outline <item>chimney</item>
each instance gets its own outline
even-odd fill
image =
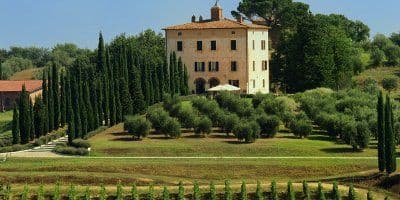
[[[191,19],[191,22],[196,22],[196,16],[194,14]]]
[[[211,20],[214,21],[219,21],[223,19],[223,12],[222,8],[218,5],[218,0],[214,7],[211,8]]]
[[[237,22],[242,23],[243,23],[243,16],[239,15],[238,17],[237,15]]]

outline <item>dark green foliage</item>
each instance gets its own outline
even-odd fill
[[[58,68],[55,63],[52,66],[52,79],[51,83],[54,85],[52,85],[53,93],[52,91],[53,97],[52,99],[54,108],[53,107],[54,120],[54,124],[53,126],[55,131],[60,125],[61,120],[60,115],[60,92],[59,79]]]
[[[55,186],[53,196],[53,200],[60,200],[60,184],[58,181]]]
[[[335,200],[341,200],[341,196],[340,191],[338,187],[338,183],[336,182],[333,183],[332,194],[332,199]]]
[[[227,200],[233,200],[233,196],[232,191],[230,184],[230,180],[225,180],[224,195],[224,199]]]
[[[40,185],[38,191],[37,196],[37,200],[44,200],[44,190],[43,185]]]
[[[227,110],[236,114],[240,117],[249,117],[254,113],[254,109],[250,102],[245,100],[245,99],[240,98],[240,96],[231,93],[223,92],[218,95],[215,98],[221,108],[227,109]]]
[[[105,186],[104,186],[102,183],[100,187],[99,198],[101,200],[106,200],[107,198],[107,194]]]
[[[184,200],[185,198],[185,190],[183,184],[183,182],[181,181],[179,182],[178,191],[178,200]]]
[[[271,198],[274,200],[278,200],[279,198],[279,194],[277,190],[277,186],[276,181],[272,181],[271,184]]]
[[[293,186],[291,181],[289,181],[287,185],[287,199],[290,200],[295,200],[295,194]]]
[[[60,78],[61,78],[60,85],[60,120],[61,126],[65,125],[67,122],[67,92],[66,83],[66,79],[64,76],[64,74],[62,74]]]
[[[131,200],[139,200],[139,194],[138,193],[136,184],[135,183],[132,185],[131,192]]]
[[[76,186],[72,185],[69,187],[68,194],[68,200],[75,200],[76,198],[76,194],[75,187]]]
[[[141,138],[145,138],[149,134],[151,126],[150,122],[144,117],[142,116],[137,115],[135,116],[127,116],[125,117],[124,126],[124,130],[127,131],[128,131],[128,133],[132,135],[136,138],[140,139]]]
[[[353,184],[351,184],[349,188],[348,196],[348,200],[356,200],[358,199],[357,194],[354,188]]]
[[[193,185],[193,200],[200,200],[201,198],[201,193],[198,182],[196,180]]]
[[[317,194],[318,200],[326,200],[325,193],[323,188],[322,183],[318,183]]]
[[[34,127],[35,137],[38,138],[43,135],[45,134],[45,122],[47,119],[45,113],[45,106],[41,98],[37,97],[35,101],[35,104],[33,108],[34,116]]]
[[[367,200],[374,200],[375,199],[371,191],[368,191],[367,196]]]
[[[29,189],[27,184],[25,184],[22,192],[21,199],[22,200],[28,200],[29,196],[28,198],[29,193]]]
[[[85,190],[85,193],[84,200],[91,200],[90,188],[88,185]]]
[[[20,130],[21,144],[26,144],[29,142],[30,138],[31,121],[31,117],[29,101],[29,95],[27,91],[26,90],[25,85],[23,85],[22,90],[20,94],[19,105],[18,104],[19,112],[19,122]]]
[[[264,197],[260,181],[257,181],[256,191],[255,194],[256,200],[264,200]]]
[[[19,117],[19,116],[18,112],[17,107],[14,107],[13,112],[12,129],[12,144],[19,144],[21,140],[20,135]]]
[[[152,109],[149,109],[147,113],[147,117],[148,119],[151,123],[156,132],[161,133],[162,128],[164,127],[166,122],[167,122],[168,118],[170,118],[168,112],[161,108],[156,108]]]
[[[247,200],[247,189],[245,181],[243,181],[241,186],[240,199],[243,200]]]
[[[312,133],[313,127],[312,129],[312,125],[309,121],[303,120],[297,120],[292,122],[290,128],[295,136],[302,138],[307,137]]]
[[[29,134],[29,138],[31,141],[35,139],[35,129],[34,118],[34,114],[33,103],[30,97],[29,98],[29,108],[30,122],[29,126],[30,126],[29,130],[30,130]]]
[[[196,124],[196,113],[193,108],[189,107],[185,107],[181,106],[179,107],[178,116],[179,120],[182,126],[183,127],[189,129],[194,128]]]
[[[209,199],[212,200],[217,200],[216,189],[214,184],[212,180],[209,187],[210,196]]]
[[[123,198],[123,187],[120,181],[117,185],[116,198],[116,200],[123,200],[124,196]]]
[[[212,129],[212,124],[211,120],[207,117],[200,117],[202,118],[198,118],[195,122],[194,130],[196,135],[209,135],[211,133]]]
[[[269,116],[265,114],[261,114],[257,119],[257,121],[261,129],[261,135],[265,136],[269,138],[273,138],[279,130],[280,121],[278,117],[276,116]]]
[[[239,141],[243,141],[247,143],[252,143],[256,141],[256,139],[258,139],[260,135],[260,128],[257,122],[253,121],[249,121],[251,122],[244,122],[239,124],[235,127],[233,132],[238,139]]]
[[[311,200],[310,190],[308,185],[307,181],[304,180],[302,185],[303,187],[303,199],[306,200]]]
[[[384,89],[390,92],[394,90],[398,87],[398,83],[399,79],[397,77],[393,76],[394,77],[385,77],[382,81],[382,85]]]
[[[149,186],[148,199],[151,200],[155,200],[154,187],[155,186],[151,185]]]
[[[240,120],[240,119],[236,114],[230,113],[228,113],[224,116],[222,126],[223,127],[223,131],[228,135],[232,132],[233,132],[234,128],[239,124]]]
[[[164,200],[169,200],[170,198],[170,194],[167,187],[165,186],[164,186],[162,198]]]
[[[130,85],[130,93],[132,98],[133,108],[133,112],[136,113],[140,113],[144,111],[145,109],[146,104],[142,91],[141,87],[142,87],[140,80],[141,80],[139,71],[137,68],[137,66],[131,66],[132,76],[131,74]]]
[[[177,119],[173,118],[168,118],[163,125],[162,129],[161,127],[161,132],[168,136],[172,138],[179,138],[181,135],[181,126]]]
[[[393,124],[393,110],[391,102],[389,95],[388,94],[386,98],[385,117],[385,151],[386,171],[389,175],[390,174],[396,171],[397,167],[397,163],[396,159],[397,155],[396,150],[396,144],[394,131]]]

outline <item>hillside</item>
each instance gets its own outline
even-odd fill
[[[34,80],[36,78],[36,74],[43,69],[41,68],[30,68],[32,69],[27,69],[16,73],[11,76],[10,79],[11,80]]]

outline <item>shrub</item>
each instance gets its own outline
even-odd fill
[[[307,181],[304,180],[303,183],[303,199],[306,200],[311,200],[311,197],[309,187]]]
[[[157,109],[149,109],[147,116],[148,119],[151,123],[156,132],[160,133],[162,128],[165,124],[169,117],[169,114],[164,109],[160,108],[155,108]]]
[[[241,190],[240,194],[241,196],[241,200],[247,200],[247,192],[246,183],[243,181],[241,186]]]
[[[369,146],[371,132],[370,132],[368,123],[366,121],[362,121],[357,123],[357,134],[356,141],[359,148],[362,149],[368,148],[368,144]]]
[[[212,200],[216,200],[217,199],[216,190],[214,183],[211,181],[210,186],[209,190],[210,188],[210,198],[208,199]]]
[[[271,186],[271,195],[273,200],[277,200],[279,199],[278,194],[276,181],[272,181]]]
[[[68,191],[68,199],[71,200],[75,200],[76,196],[75,198],[76,194],[75,187],[74,185],[71,185]]]
[[[224,188],[225,198],[223,199],[227,200],[231,200],[233,199],[232,190],[230,185],[230,181],[229,180],[225,180],[225,186]]]
[[[155,200],[154,190],[154,186],[152,185],[149,186],[148,199],[151,200]]]
[[[133,135],[133,137],[138,138],[138,139],[147,137],[150,131],[151,125],[149,121],[144,117],[137,115],[135,116],[126,116],[125,119],[124,126],[124,130],[128,131],[129,134]]]
[[[117,185],[116,198],[116,200],[123,200],[123,188],[121,182],[119,181]]]
[[[44,190],[43,185],[40,185],[39,188],[37,196],[37,200],[44,200]]]
[[[163,108],[167,111],[173,116],[175,116],[177,115],[179,110],[180,110],[181,104],[181,102],[178,96],[175,95],[171,97],[170,95],[166,94],[164,97]]]
[[[178,200],[184,200],[185,198],[185,190],[183,184],[183,182],[181,181],[179,182],[178,191]]]
[[[341,197],[340,190],[339,190],[337,182],[335,182],[333,183],[332,194],[332,199],[335,200],[341,200]]]
[[[313,129],[311,123],[309,121],[303,120],[299,120],[301,121],[294,121],[291,126],[290,128],[294,134],[296,136],[301,138],[306,137],[307,137],[311,134]]]
[[[348,200],[356,200],[357,198],[357,194],[355,190],[353,185],[351,184],[349,188],[348,196]]]
[[[262,102],[263,101],[268,98],[272,99],[275,97],[271,94],[268,94],[256,93],[252,99],[252,103],[254,108],[257,108]]]
[[[73,139],[71,146],[77,148],[86,148],[86,149],[90,147],[91,146],[89,142],[89,141],[81,139],[75,139],[74,141]]]
[[[165,186],[164,185],[163,194],[163,200],[169,200],[170,198],[170,194],[167,187]]]
[[[215,98],[221,108],[224,108],[231,112],[235,113],[241,117],[250,117],[254,112],[254,110],[252,106],[249,102],[244,99],[240,98],[240,96],[231,93],[223,92],[218,95]]]
[[[264,200],[264,196],[262,190],[260,181],[257,181],[256,192],[255,191],[256,200]]]
[[[246,122],[238,124],[234,129],[234,133],[236,137],[237,137],[239,141],[244,141],[247,143],[251,143],[255,142],[258,137],[259,139],[260,129],[258,123],[257,123],[253,121],[250,122]]]
[[[265,114],[263,114],[257,118],[258,125],[259,125],[261,130],[261,134],[269,138],[273,138],[279,130],[280,121],[278,117],[276,116],[269,116]]]
[[[178,116],[179,120],[181,123],[182,127],[189,129],[194,128],[195,124],[196,116],[197,116],[194,110],[190,107],[181,107],[179,111],[178,112]]]
[[[211,133],[212,129],[212,124],[211,120],[207,117],[201,117],[196,120],[195,127],[195,131],[196,135],[209,135]]]
[[[91,196],[90,191],[90,190],[89,186],[87,186],[85,192],[85,198],[83,199],[88,200],[90,200],[91,199],[90,194]]]
[[[373,195],[371,191],[368,191],[367,196],[367,200],[374,200],[375,198],[374,199]]]
[[[323,188],[322,184],[319,182],[318,185],[317,192],[317,196],[319,200],[326,200],[325,194]]]
[[[287,199],[290,200],[295,200],[295,194],[292,183],[290,180],[287,185]]]
[[[53,151],[56,153],[60,154],[69,155],[74,155],[85,156],[89,154],[89,151],[85,148],[84,148],[66,147],[61,145],[57,145]]]
[[[201,196],[201,193],[198,182],[196,181],[195,180],[193,187],[193,200],[200,200]]]
[[[170,137],[173,138],[179,138],[181,135],[181,126],[177,119],[171,117],[167,119],[161,130],[165,135]]]
[[[237,115],[232,113],[229,113],[225,115],[223,123],[223,130],[229,137],[229,134],[233,131],[234,127],[238,125],[240,120],[238,116]]]
[[[53,196],[53,200],[60,200],[60,184],[58,181],[55,186]]]
[[[139,200],[139,197],[136,184],[135,183],[132,185],[131,192],[131,199],[134,200]]]
[[[107,194],[105,186],[104,186],[102,183],[100,187],[99,198],[101,200],[107,200]]]

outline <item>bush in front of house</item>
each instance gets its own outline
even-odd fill
[[[258,125],[260,126],[261,130],[261,135],[265,136],[266,137],[271,138],[275,137],[275,136],[279,130],[279,128],[280,122],[279,117],[275,116],[276,115],[269,116],[266,114],[261,114],[257,119]]]
[[[182,104],[178,96],[175,95],[171,96],[168,94],[166,94],[164,95],[163,108],[170,113],[170,115],[175,117],[177,116],[182,105]]]
[[[150,131],[151,125],[149,121],[144,117],[142,116],[137,115],[133,116],[127,116],[125,117],[124,126],[124,130],[128,132],[130,134],[134,136],[132,137],[139,139],[147,137]]]
[[[260,134],[260,128],[257,122],[253,121],[249,121],[251,122],[246,122],[240,123],[235,127],[233,132],[238,139],[240,141],[248,143],[253,143],[259,138]]]
[[[56,153],[66,155],[70,155],[85,156],[89,154],[89,152],[87,148],[77,148],[69,146],[67,146],[64,144],[57,144],[53,151]]]
[[[211,120],[207,117],[203,116],[205,117],[198,118],[196,119],[195,126],[195,134],[198,135],[209,135],[211,133],[212,129],[212,124]]]
[[[179,122],[176,118],[169,117],[166,121],[162,128],[161,127],[161,132],[165,134],[167,136],[173,138],[177,138],[181,137],[181,126]]]
[[[86,148],[86,149],[90,147],[91,146],[89,142],[89,141],[81,139],[75,139],[74,141],[73,139],[71,146],[77,148]]]
[[[290,128],[295,136],[302,138],[308,137],[312,132],[313,128],[312,129],[312,125],[309,121],[305,120],[298,120],[300,121],[295,121],[292,123]]]
[[[161,132],[162,127],[164,127],[166,122],[170,117],[168,113],[162,108],[156,108],[154,109],[149,109],[148,113],[147,114],[147,118],[151,123],[156,132],[159,133]]]
[[[181,107],[178,112],[178,118],[182,126],[183,127],[189,129],[194,128],[195,124],[196,117],[197,115],[194,109],[190,107]]]
[[[232,113],[227,113],[224,117],[224,119],[222,125],[222,129],[229,137],[229,134],[233,132],[234,128],[240,123],[240,119],[236,114]]]

